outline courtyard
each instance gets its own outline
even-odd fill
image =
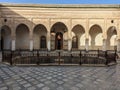
[[[75,66],[12,66],[0,63],[0,90],[119,90],[120,88],[120,66],[119,64],[114,66],[106,67],[93,67]]]

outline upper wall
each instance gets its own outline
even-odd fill
[[[4,25],[8,25],[11,29],[13,38],[15,35],[15,31],[17,26],[22,23],[26,25],[27,25],[30,30],[30,34],[32,37],[33,28],[38,24],[42,24],[46,27],[49,32],[51,28],[56,22],[61,22],[65,24],[70,32],[71,29],[72,30],[73,27],[78,24],[82,25],[85,29],[87,39],[89,37],[88,33],[90,28],[94,25],[96,24],[100,26],[102,28],[103,32],[103,37],[106,38],[106,33],[109,27],[112,26],[116,26],[116,27],[119,32],[120,28],[120,5],[51,5],[33,4],[1,4],[0,7],[0,26]],[[118,33],[118,37],[120,38],[120,33]],[[114,20],[114,23],[111,23],[112,20]],[[7,19],[7,22],[5,22],[5,19]]]
[[[113,17],[111,18],[116,18],[120,17],[120,9],[119,5],[45,5],[37,4],[39,5],[25,4],[1,4],[1,7],[2,15],[3,13],[5,17],[20,17],[20,15],[23,16],[24,17],[41,18],[109,18]],[[17,14],[16,14],[12,12],[16,12]],[[18,13],[19,15],[17,15]]]

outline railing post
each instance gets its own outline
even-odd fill
[[[37,49],[37,59],[36,64],[39,65],[39,51]]]
[[[47,62],[50,63],[49,54],[47,53]],[[47,51],[48,52],[48,51]]]
[[[81,59],[82,54],[81,53],[81,49],[80,52],[79,57],[80,55],[80,60],[79,64],[81,65],[82,64],[81,61],[82,57]]]
[[[108,65],[107,53],[107,51],[105,51],[105,53],[106,63],[104,64]]]
[[[60,66],[60,52],[58,52],[58,54],[59,64]]]
[[[116,62],[117,50],[115,48],[114,58],[115,64]]]
[[[99,56],[99,47],[98,49],[98,58]]]
[[[4,51],[2,49],[2,62],[4,62]]]
[[[72,62],[72,58],[73,60],[72,52],[71,54],[71,64]]]
[[[13,53],[13,51],[9,52],[11,53],[10,60],[10,65],[13,65],[12,59]]]

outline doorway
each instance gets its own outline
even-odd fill
[[[4,47],[4,43],[3,36],[1,36],[1,50],[5,49],[4,48],[3,45]]]
[[[63,34],[61,32],[57,32],[55,38],[55,47],[57,50],[61,50],[63,47]]]

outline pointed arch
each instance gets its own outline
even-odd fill
[[[29,49],[29,41],[30,43],[29,36],[29,29],[27,25],[23,24],[19,24],[16,28],[16,49]]]
[[[115,26],[112,26],[108,28],[107,33],[107,49],[112,50],[116,49],[117,47],[117,42],[116,44],[117,40],[117,31]]]
[[[66,25],[64,23],[60,22],[55,22],[57,23],[53,24],[50,30],[51,34],[51,49],[57,49],[58,46],[56,46],[60,44],[58,44],[59,39],[58,41],[57,36],[61,35],[60,36],[62,37],[60,37],[61,39],[60,43],[61,41],[60,45],[61,44],[60,46],[61,48],[59,49],[68,49],[68,37],[67,39],[68,35],[68,29]],[[55,35],[52,34],[53,32],[54,34]]]
[[[6,49],[11,49],[11,39],[12,41],[11,36],[11,30],[9,26],[5,25],[1,27],[1,50]]]
[[[90,49],[94,50],[98,49],[102,49],[103,41],[103,35],[102,28],[98,25],[96,24],[92,26],[91,27],[89,31],[89,34],[91,38],[91,40],[90,43],[91,41],[90,48]],[[90,40],[90,39],[89,38],[89,40]]]
[[[72,29],[72,38],[74,38],[72,39],[72,44],[75,44],[75,42],[73,42],[73,41],[75,41],[75,37],[76,37],[76,40],[78,40],[76,42],[77,45],[76,45],[76,49],[83,49],[85,47],[85,44],[84,43],[85,43],[85,41],[83,42],[83,40],[82,39],[85,39],[85,37],[82,37],[84,33],[85,34],[85,30],[83,26],[78,24],[73,27]],[[73,50],[75,47],[72,47]],[[72,46],[75,46],[75,45],[72,45]],[[74,40],[73,39],[74,39]],[[84,46],[83,45],[84,45]]]
[[[47,49],[47,44],[46,46],[47,42],[46,39],[47,35],[47,31],[46,27],[42,24],[39,24],[35,26],[33,30],[33,42],[34,40],[33,44],[34,43],[33,47],[35,48],[33,49],[44,49],[42,48]],[[46,45],[43,45],[44,44]]]

